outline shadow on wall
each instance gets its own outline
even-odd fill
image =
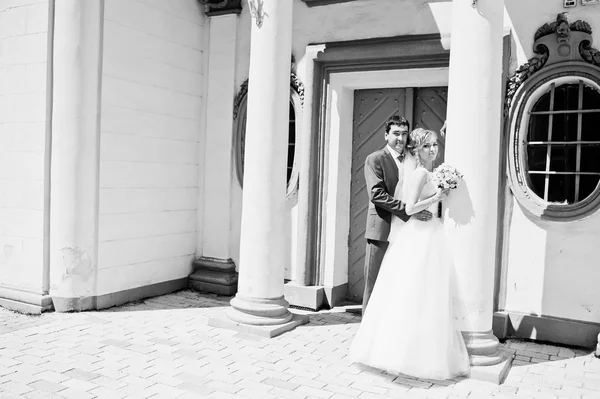
[[[511,254],[510,261],[507,265],[507,273],[511,275],[507,295],[510,302],[508,336],[515,336],[570,345],[591,346],[595,345],[600,328],[600,299],[597,294],[597,283],[600,279],[600,270],[597,259],[597,240],[600,235],[600,214],[596,213],[586,219],[574,222],[544,221],[530,214],[517,204],[511,216],[512,223],[509,233],[511,245],[508,250]]]

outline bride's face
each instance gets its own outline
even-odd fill
[[[437,138],[434,134],[430,134],[418,149],[418,154],[421,159],[425,162],[433,162],[437,158],[438,152],[438,145]]]

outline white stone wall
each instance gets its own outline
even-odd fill
[[[106,0],[105,12],[102,93],[99,250],[98,295],[186,277],[191,271],[191,265],[196,249],[200,141],[202,132],[203,80],[203,36],[205,19],[202,7],[196,0]]]
[[[512,196],[508,203],[507,225],[508,255],[505,260],[506,280],[506,310],[595,322],[600,322],[600,297],[598,293],[598,281],[600,281],[600,261],[598,260],[597,247],[600,240],[600,211],[583,220],[575,222],[543,222],[527,215]],[[525,2],[517,0],[506,0],[506,6],[515,39],[513,43],[513,69],[533,56],[533,34],[541,25],[555,21],[557,13],[568,11],[570,23],[581,19],[591,24],[596,49],[600,43],[600,6],[578,6],[574,8],[563,9],[561,1],[551,5],[546,0],[532,0]]]
[[[46,133],[46,117],[48,4],[48,0],[2,0],[0,4],[0,286],[9,287],[37,293],[42,293],[44,259],[43,254],[44,214],[44,173]]]

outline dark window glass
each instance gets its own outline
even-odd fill
[[[295,111],[294,106],[292,101],[290,101],[289,114],[288,144],[287,167],[287,180],[289,184],[291,178],[293,170],[295,152],[296,132],[296,126]]]
[[[600,179],[600,92],[580,82],[554,86],[538,100],[532,108],[528,127],[527,160],[530,187],[536,195],[551,203],[570,204],[583,200],[595,191]],[[554,95],[554,102],[550,101]]]

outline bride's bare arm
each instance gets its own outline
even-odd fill
[[[406,213],[409,215],[413,215],[430,207],[434,203],[441,200],[444,195],[444,191],[438,190],[435,194],[424,200],[418,201],[422,190],[427,180],[427,171],[419,169],[414,172],[414,176],[411,180],[406,201]]]

